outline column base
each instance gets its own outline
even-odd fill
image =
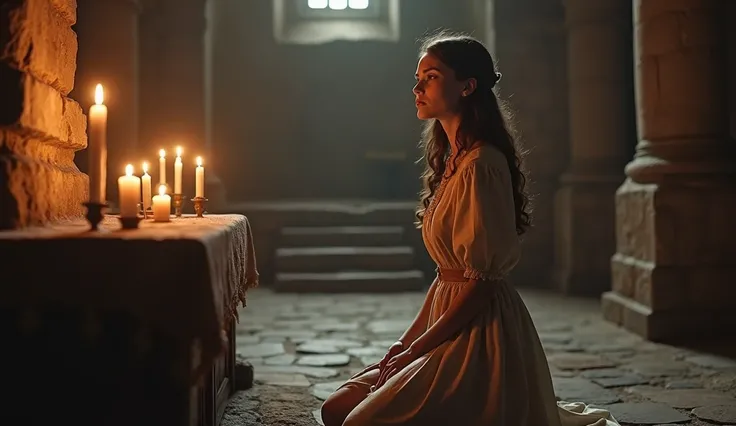
[[[555,264],[552,276],[555,288],[565,294],[587,296],[599,296],[605,291],[611,289],[610,266],[610,259],[615,250],[615,210],[614,195],[624,176],[611,174],[607,176],[573,176],[567,175],[563,177],[563,187],[558,190],[555,199]]]
[[[604,319],[621,326],[631,332],[651,341],[665,343],[685,343],[712,338],[722,340],[726,336],[736,336],[736,313],[733,308],[711,309],[695,309],[683,307],[679,309],[663,311],[654,311],[649,307],[619,293],[615,291],[604,292],[601,300],[602,312]]]
[[[603,295],[604,317],[648,339],[660,341],[677,341],[702,338],[707,335],[736,334],[736,301],[733,297],[733,278],[736,274],[736,266],[733,260],[736,256],[736,220],[736,186],[712,183],[709,187],[701,181],[699,186],[641,184],[628,179],[618,190],[616,197],[617,252],[611,260],[613,291]],[[724,182],[716,178],[713,182]]]

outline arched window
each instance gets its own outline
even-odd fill
[[[327,19],[374,19],[379,16],[380,12],[378,5],[379,1],[377,0],[300,0],[299,12],[304,18]]]
[[[273,0],[274,10],[274,36],[279,43],[292,44],[321,44],[339,40],[352,41],[373,41],[396,42],[400,39],[399,0]]]

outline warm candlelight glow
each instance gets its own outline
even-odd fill
[[[163,196],[164,195],[166,194],[166,186],[164,185],[160,185],[158,189],[159,191],[159,195]]]
[[[148,164],[147,162],[143,162],[142,167],[142,171],[143,169],[144,174],[148,172]]]
[[[165,149],[160,149],[159,154],[161,158],[165,158],[166,153]]]
[[[107,107],[103,104],[104,100],[103,88],[101,84],[97,84],[95,88],[94,98],[95,104],[90,106],[88,117],[88,147],[89,151],[88,156],[90,195],[90,201],[97,203],[104,203],[106,199],[107,161],[107,130],[108,112]]]
[[[195,197],[199,197],[204,198],[204,168],[202,165],[202,158],[199,156],[196,158],[197,166],[195,170]]]
[[[102,105],[104,101],[104,94],[103,87],[101,84],[97,84],[95,90],[95,104],[98,105]]]
[[[177,156],[181,157],[182,153],[182,149],[179,145],[176,149],[176,152]]]
[[[119,202],[120,217],[136,217],[138,212],[138,205],[141,199],[141,179],[138,177],[133,175],[134,169],[132,163],[125,166],[125,176],[121,176],[118,180]]]

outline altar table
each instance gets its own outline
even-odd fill
[[[112,425],[211,426],[218,424],[233,386],[235,354],[234,329],[239,303],[245,305],[246,290],[259,284],[250,223],[243,215],[209,215],[202,218],[186,215],[166,223],[142,221],[138,229],[122,230],[116,217],[106,217],[99,232],[89,231],[89,224],[84,219],[40,227],[0,232],[0,336],[3,340],[0,356],[0,376],[11,397],[0,402],[0,424],[39,424],[62,423],[102,426]]]

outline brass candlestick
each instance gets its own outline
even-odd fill
[[[139,215],[143,216],[143,220],[147,219],[152,215],[152,211],[150,207],[146,209],[143,208],[143,203],[138,203],[138,211]]]
[[[182,215],[182,206],[184,198],[184,194],[172,194],[173,200],[173,204],[176,218],[177,217],[181,217]]]
[[[208,200],[207,198],[201,197],[196,197],[191,200],[194,204],[194,206],[195,212],[197,217],[202,218],[206,210],[205,205]]]
[[[142,218],[138,216],[134,216],[136,217],[119,217],[119,221],[121,222],[122,228],[127,230],[130,229],[137,229]]]
[[[105,215],[103,210],[108,207],[109,207],[107,203],[87,202],[82,204],[87,208],[85,216],[91,227],[90,230],[95,231],[99,230],[99,225],[104,218]]]

